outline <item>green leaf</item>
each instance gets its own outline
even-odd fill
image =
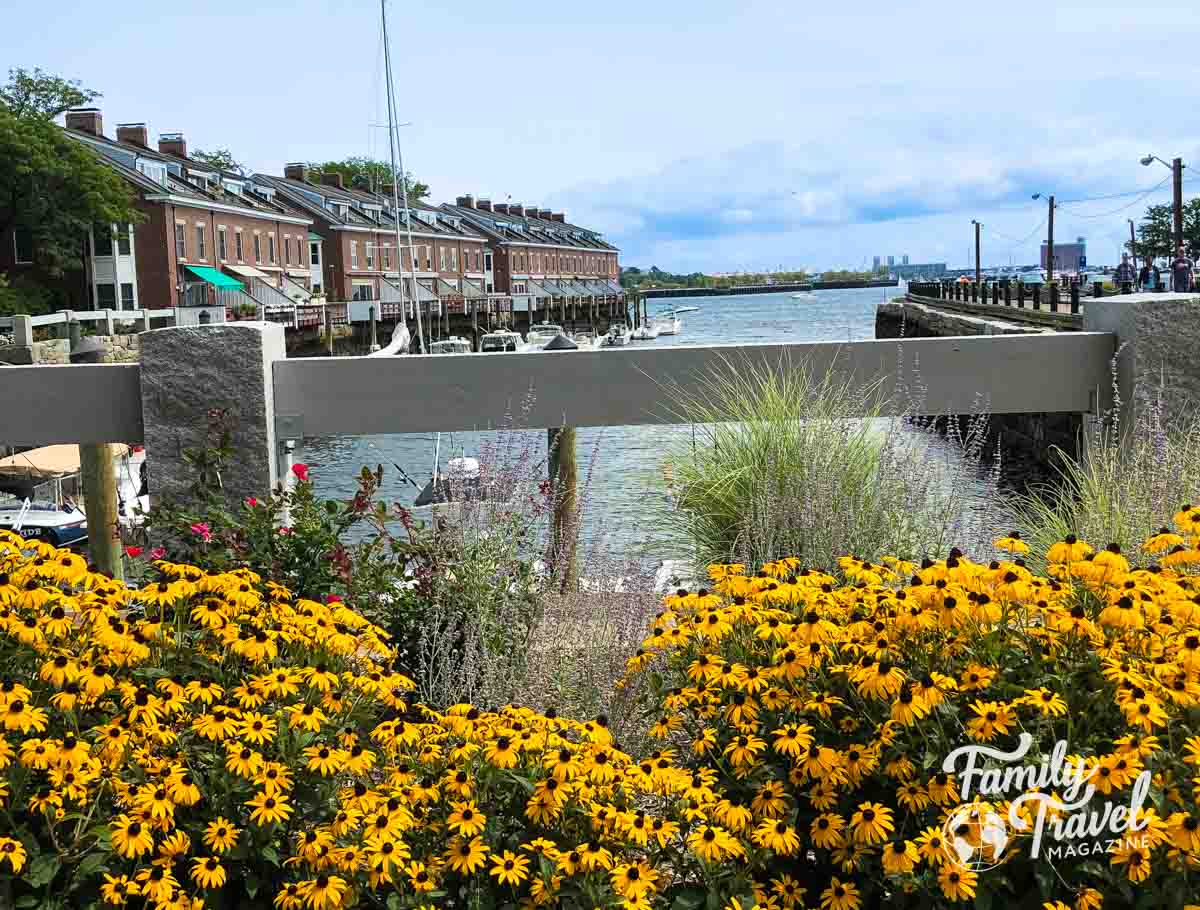
[[[54,854],[42,853],[33,860],[28,871],[24,876],[27,883],[36,888],[44,886],[53,880],[60,867],[59,858]]]
[[[388,910],[402,910],[404,901],[398,893],[393,893],[388,896],[387,903]]]
[[[704,905],[707,897],[706,893],[703,889],[692,888],[679,893],[676,897],[672,906],[673,910],[697,910]]]
[[[256,897],[260,886],[260,878],[251,870],[247,870],[245,877],[245,889],[248,896],[252,899]]]
[[[41,898],[37,896],[28,895],[17,900],[15,904],[15,908],[31,908],[39,906],[41,902]]]
[[[108,868],[106,864],[109,855],[103,853],[91,853],[84,857],[75,868],[74,872],[75,888],[84,884],[97,873]]]
[[[277,867],[280,865],[280,858],[278,853],[273,846],[268,845],[261,848],[260,854],[266,861]]]
[[[974,904],[975,910],[992,910],[993,902],[993,894],[991,890],[984,889],[977,892]]]

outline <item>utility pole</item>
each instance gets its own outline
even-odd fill
[[[1130,253],[1133,260],[1133,264],[1135,272],[1139,271],[1138,258],[1136,249],[1135,230],[1133,219],[1128,219],[1127,218],[1130,230]]]
[[[1172,160],[1173,190],[1173,209],[1174,221],[1173,225],[1174,245],[1170,255],[1174,256],[1175,252],[1179,245],[1183,243],[1183,163],[1182,158],[1177,157]]]
[[[1054,262],[1055,258],[1054,249],[1054,223],[1055,201],[1054,195],[1050,195],[1048,201],[1048,215],[1047,284],[1053,283],[1054,277]]]
[[[981,223],[974,219],[972,222],[975,228],[975,281],[978,286],[981,282]]]

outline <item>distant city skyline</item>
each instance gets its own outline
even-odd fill
[[[1161,112],[1190,109],[1200,61],[1181,50],[1200,43],[1200,19],[1176,3],[1091,2],[1085,9],[1015,0],[1002,16],[943,0],[913,10],[872,0],[857,8],[811,8],[760,0],[740,4],[614,1],[601,7],[572,7],[536,0],[517,9],[465,0],[455,5],[392,6],[397,91],[407,164],[441,202],[469,193],[551,207],[603,232],[622,249],[622,263],[677,271],[764,270],[799,262],[823,269],[867,267],[876,251],[906,249],[913,262],[973,263],[972,218],[982,222],[984,261],[996,265],[1037,262],[1044,228],[1046,194],[1058,196],[1057,234],[1089,236],[1090,260],[1114,263],[1128,234],[1127,219],[1170,197],[1164,169],[1137,164],[1148,153],[1200,167],[1200,133],[1184,117],[1132,115],[1149,98]],[[146,121],[152,133],[182,131],[193,148],[227,147],[253,170],[279,174],[286,162],[387,154],[377,4],[298,0],[286,5],[212,0],[200,7],[165,7],[142,0],[112,6],[61,0],[48,29],[45,5],[19,0],[7,5],[0,54],[9,66],[40,67],[99,90],[106,123]],[[1036,47],[1055,47],[1054,92],[1046,95],[1044,67],[996,67],[997,52],[1029,45],[1031,21],[1038,22]],[[253,40],[210,42],[196,54],[200,35],[242,36]],[[525,70],[571,78],[520,80]],[[1200,189],[1189,169],[1184,190]],[[492,78],[514,88],[493,91]],[[891,53],[914,45],[921,54]]]

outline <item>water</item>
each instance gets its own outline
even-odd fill
[[[693,437],[689,426],[579,428],[577,436],[579,474],[585,506],[584,534],[599,539],[620,552],[669,556],[661,526],[669,506],[660,465],[667,446]],[[641,347],[726,343],[857,341],[874,339],[875,308],[893,289],[822,290],[795,300],[789,293],[677,299],[676,306],[699,306],[699,311],[682,314],[683,333],[634,344]],[[411,506],[419,491],[413,483],[405,482],[393,465],[401,468],[423,487],[434,466],[435,434],[397,434],[360,437],[325,437],[306,440],[303,458],[314,471],[316,491],[322,496],[347,499],[358,489],[355,478],[362,466],[384,465],[383,499]],[[485,439],[496,440],[497,433],[442,434],[441,458],[478,452]],[[536,462],[545,460],[545,431],[537,430],[519,436],[533,449]],[[966,475],[974,470],[947,448],[940,462],[949,471]],[[650,300],[651,314],[667,310],[669,302]],[[984,507],[985,484],[978,482],[978,508]],[[936,441],[923,441],[922,445],[937,445]]]

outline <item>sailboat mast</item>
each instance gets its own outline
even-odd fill
[[[395,101],[386,13],[386,0],[381,0],[381,10],[387,92],[390,160],[393,177],[393,212],[399,212],[402,197],[404,219],[407,232],[407,242],[413,278],[413,302],[417,326],[417,338],[420,351],[425,352],[420,304],[417,293],[417,264],[413,245],[408,200],[407,178],[403,168],[403,161],[398,149]],[[397,263],[400,276],[402,311],[404,307],[402,243],[398,216],[396,222]],[[398,174],[401,180],[396,180]]]

